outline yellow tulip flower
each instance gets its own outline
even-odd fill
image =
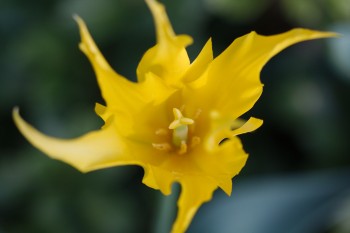
[[[20,131],[33,145],[51,157],[65,162],[84,172],[120,165],[137,165],[143,167],[145,173],[143,183],[152,188],[160,190],[164,195],[170,195],[173,182],[178,182],[182,188],[178,203],[177,217],[172,229],[172,233],[180,233],[185,232],[198,209],[203,203],[210,200],[214,191],[219,187],[230,196],[232,187],[232,178],[240,172],[247,160],[247,156],[237,135],[253,131],[262,125],[262,120],[253,117],[244,122],[238,117],[250,110],[262,93],[263,86],[259,79],[260,72],[269,59],[290,45],[307,40],[335,36],[335,34],[304,29],[295,29],[281,34],[270,36],[262,36],[252,32],[235,40],[228,48],[217,57],[213,59],[212,44],[210,38],[192,64],[185,49],[193,41],[189,35],[176,35],[167,17],[164,6],[155,0],[146,0],[154,18],[156,29],[157,43],[145,53],[137,68],[138,82],[131,82],[114,71],[98,49],[82,19],[75,17],[80,29],[81,39],[80,48],[90,61],[95,71],[105,104],[96,104],[95,112],[106,122],[101,129],[86,134],[76,139],[59,139],[45,135],[34,128],[22,119],[16,107],[13,112],[14,119]]]

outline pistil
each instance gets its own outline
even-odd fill
[[[188,129],[188,125],[194,124],[194,120],[184,117],[179,109],[175,108],[173,108],[174,120],[169,126],[170,127],[168,128],[173,130],[172,140],[174,145],[179,148],[182,153],[185,153],[187,150],[187,142],[189,130]]]
[[[174,120],[170,124],[168,128],[172,131],[172,142],[152,143],[153,147],[158,150],[168,152],[177,151],[178,154],[186,154],[190,148],[191,150],[200,143],[200,138],[197,136],[190,136],[193,138],[189,138],[189,125],[195,124],[193,119],[184,117],[181,111],[177,108],[173,108]],[[170,132],[166,129],[160,128],[155,131],[155,135],[162,136],[167,136]],[[197,117],[200,113],[199,111],[195,116]],[[191,133],[193,133],[193,128],[191,128]]]

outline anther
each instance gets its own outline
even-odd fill
[[[198,118],[202,112],[202,110],[201,109],[197,109],[195,114],[193,118],[195,119],[199,119]]]
[[[161,129],[157,129],[155,132],[155,134],[160,136],[164,136],[168,135],[168,130],[167,130],[163,128],[159,128]]]
[[[171,150],[171,145],[168,143],[152,143],[152,146],[156,149],[161,151],[165,151],[167,152]]]
[[[180,111],[183,112],[185,108],[185,105],[183,105],[180,107]]]
[[[193,148],[198,145],[199,145],[201,140],[200,141],[200,137],[196,136],[193,136],[191,140],[191,148]]]

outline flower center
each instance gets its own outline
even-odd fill
[[[190,125],[194,123],[194,120],[184,117],[183,116],[180,110],[176,108],[173,109],[174,118],[175,118],[173,122],[169,125],[169,129],[173,130],[172,137],[172,141],[175,146],[179,147],[183,144],[187,143],[188,135],[188,125]]]
[[[165,151],[167,152],[175,150],[180,154],[184,154],[189,150],[188,145],[189,141],[191,149],[200,143],[200,138],[196,136],[192,136],[190,141],[189,138],[190,131],[189,126],[194,124],[196,122],[190,118],[184,117],[181,111],[177,108],[173,108],[174,119],[167,128],[172,131],[172,143],[152,143],[153,147],[159,150]],[[158,129],[155,133],[160,136],[164,135],[168,135],[168,130],[166,129]],[[195,117],[199,117],[197,113]],[[191,133],[193,131],[193,127],[192,129]]]

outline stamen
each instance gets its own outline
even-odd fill
[[[200,141],[200,137],[196,136],[193,136],[191,142],[191,148],[193,148],[198,145],[199,145],[201,140]]]
[[[183,105],[180,107],[180,111],[183,112],[185,108],[185,105]]]
[[[168,135],[168,130],[163,128],[159,128],[161,129],[157,129],[155,132],[155,134],[160,136],[164,136]]]
[[[198,118],[200,115],[202,111],[202,109],[197,109],[197,110],[193,118],[195,119],[199,119]]]
[[[165,151],[167,152],[171,150],[171,145],[168,143],[152,143],[152,146],[156,149],[161,151]]]
[[[185,141],[181,141],[180,149],[179,149],[178,153],[181,154],[185,154],[187,151],[187,145]]]

